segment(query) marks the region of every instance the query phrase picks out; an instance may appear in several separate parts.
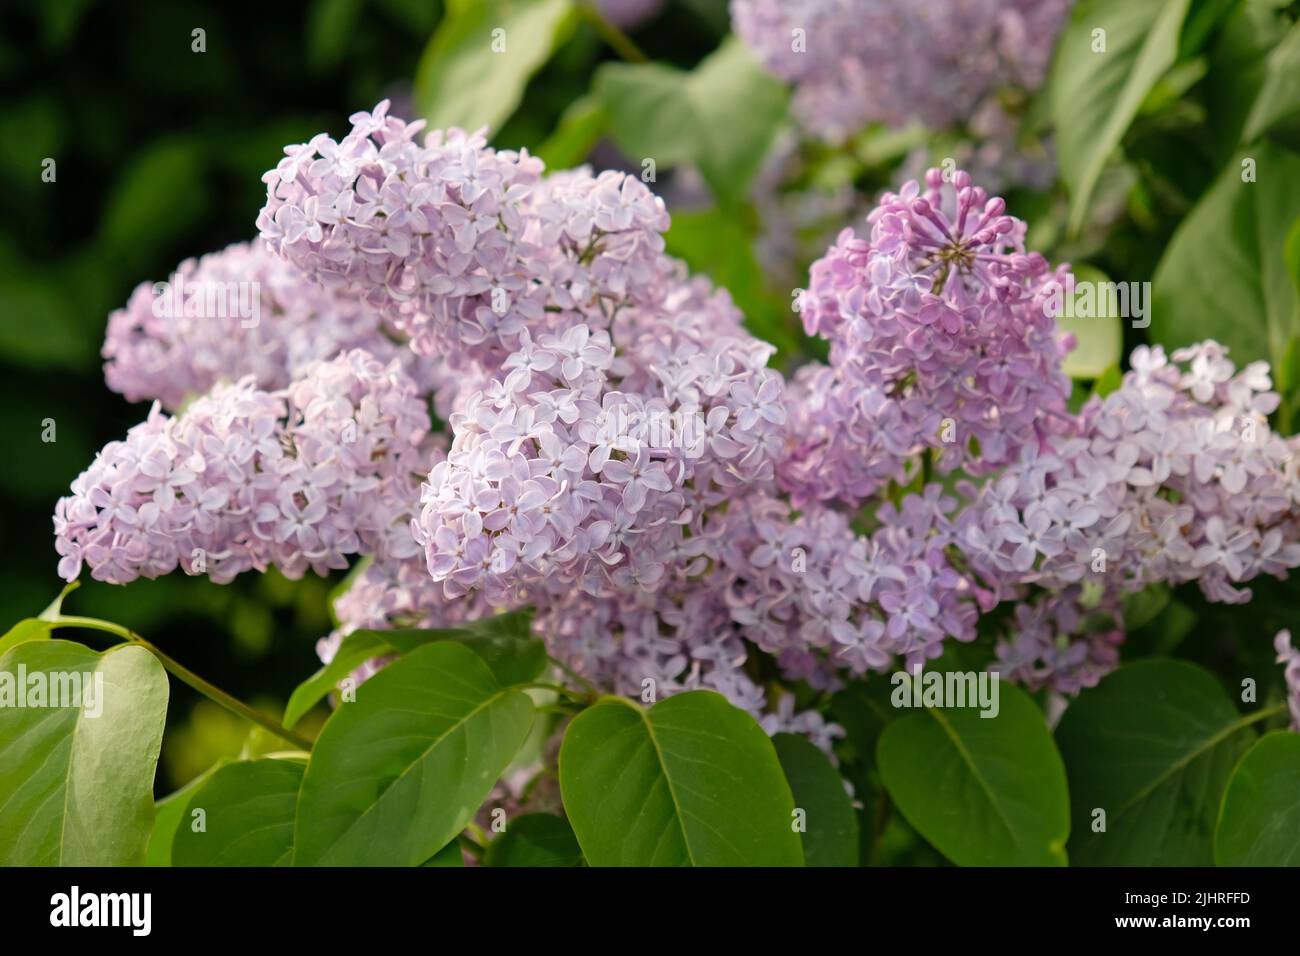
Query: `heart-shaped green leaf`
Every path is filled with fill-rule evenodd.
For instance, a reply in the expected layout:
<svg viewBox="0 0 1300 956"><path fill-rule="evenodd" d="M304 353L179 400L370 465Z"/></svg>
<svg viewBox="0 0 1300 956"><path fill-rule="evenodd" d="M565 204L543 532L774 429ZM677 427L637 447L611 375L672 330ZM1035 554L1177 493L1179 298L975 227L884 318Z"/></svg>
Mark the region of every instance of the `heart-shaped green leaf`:
<svg viewBox="0 0 1300 956"><path fill-rule="evenodd" d="M216 771L228 761L223 759L179 789L155 803L155 820L146 851L145 866L170 866L175 835L191 798Z"/></svg>
<svg viewBox="0 0 1300 956"><path fill-rule="evenodd" d="M1300 213L1300 156L1265 141L1236 156L1174 233L1153 278L1150 336L1154 341L1173 348L1212 338L1229 347L1238 367L1255 360L1270 360L1276 368L1284 363L1289 343L1300 327L1296 288L1288 271L1285 249L1290 230ZM1253 181L1243 181L1243 161L1253 162Z"/></svg>
<svg viewBox="0 0 1300 956"><path fill-rule="evenodd" d="M1222 792L1236 762L1255 737L1250 725L1257 717L1241 717L1213 675L1187 662L1153 659L1122 666L1070 704L1055 733L1068 771L1073 818L1072 859L1082 865L1198 866L1212 864L1211 843Z"/></svg>
<svg viewBox="0 0 1300 956"><path fill-rule="evenodd" d="M986 711L975 708L928 708L889 724L880 736L877 758L886 789L906 820L947 857L959 865L1000 865L1043 866L1066 865L1065 843L1069 832L1069 803L1065 771L1041 711L1023 691L999 681L996 715L981 717ZM944 676L936 671L924 677Z"/></svg>
<svg viewBox="0 0 1300 956"><path fill-rule="evenodd" d="M772 741L795 800L796 809L803 811L804 832L800 833L806 866L857 866L859 857L859 828L856 814L842 778L825 754L805 737L788 733L774 735Z"/></svg>
<svg viewBox="0 0 1300 956"><path fill-rule="evenodd" d="M445 16L429 43L418 66L414 86L415 100L432 130L456 126L472 131L486 125L494 133L519 105L529 79L572 32L577 18L573 0L448 0Z"/></svg>
<svg viewBox="0 0 1300 956"><path fill-rule="evenodd" d="M0 865L66 865L91 866L142 864L154 817L153 782L165 721L169 689L165 672L155 656L140 646L120 645L101 654L71 641L44 640L19 644L0 657L0 830Z"/></svg>
<svg viewBox="0 0 1300 956"><path fill-rule="evenodd" d="M1103 169L1153 86L1176 61L1181 30L1190 0L1084 0L1076 5L1057 43L1050 80L1049 93L1062 177L1070 191L1069 227L1076 234L1085 221L1089 201Z"/></svg>
<svg viewBox="0 0 1300 956"><path fill-rule="evenodd" d="M529 636L530 613L512 612L473 623L461 628L439 629L399 629L382 631L362 629L347 634L340 643L333 659L296 688L287 703L283 723L291 730L311 708L335 689L340 682L363 663L374 658L408 652L420 646L437 641L455 641L463 644L484 659L500 682L506 686L535 680L546 666L546 651L542 641Z"/></svg>
<svg viewBox="0 0 1300 956"><path fill-rule="evenodd" d="M533 703L523 692L502 687L480 657L459 643L440 641L419 646L384 669L358 688L355 702L342 704L327 722L315 744L301 788L296 825L294 863L300 865L420 865L449 843L464 827L525 740L533 720Z"/></svg>
<svg viewBox="0 0 1300 956"><path fill-rule="evenodd" d="M604 106L613 140L638 164L652 158L660 169L680 164L696 165L720 202L733 203L743 197L786 116L787 89L764 70L739 38L729 37L690 73L659 63L637 64L611 63L602 67L596 75L595 91Z"/></svg>
<svg viewBox="0 0 1300 956"><path fill-rule="evenodd" d="M1214 841L1214 860L1220 866L1300 866L1300 735L1287 730L1264 735L1246 754L1234 770L1224 793Z"/></svg>
<svg viewBox="0 0 1300 956"><path fill-rule="evenodd" d="M594 866L627 865L733 865L800 866L804 860L799 838L792 826L794 802L771 741L752 718L712 691L691 691L673 696L646 710L624 698L607 698L577 716L567 729L558 760L564 806L586 859Z"/></svg>
<svg viewBox="0 0 1300 956"><path fill-rule="evenodd" d="M293 854L294 822L298 794L305 767L305 758L262 759L228 764L217 769L189 799L173 839L172 864L178 866L288 866ZM202 828L197 828L198 818L202 820Z"/></svg>

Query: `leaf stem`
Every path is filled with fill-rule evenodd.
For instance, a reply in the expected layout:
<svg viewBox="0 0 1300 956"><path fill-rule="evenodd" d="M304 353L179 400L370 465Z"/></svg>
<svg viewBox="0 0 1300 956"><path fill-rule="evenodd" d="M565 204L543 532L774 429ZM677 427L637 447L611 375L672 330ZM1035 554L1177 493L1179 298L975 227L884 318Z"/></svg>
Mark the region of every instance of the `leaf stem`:
<svg viewBox="0 0 1300 956"><path fill-rule="evenodd" d="M304 750L311 751L312 741L282 726L272 718L260 712L186 668L139 635L127 628L109 621L93 618L59 614L50 622L53 627L77 627L101 631L114 635L129 643L141 646L154 655L168 672L195 690L234 713Z"/></svg>
<svg viewBox="0 0 1300 956"><path fill-rule="evenodd" d="M638 64L648 62L649 58L627 34L603 15L590 0L580 0L577 6L582 17L593 26L604 41L625 61Z"/></svg>

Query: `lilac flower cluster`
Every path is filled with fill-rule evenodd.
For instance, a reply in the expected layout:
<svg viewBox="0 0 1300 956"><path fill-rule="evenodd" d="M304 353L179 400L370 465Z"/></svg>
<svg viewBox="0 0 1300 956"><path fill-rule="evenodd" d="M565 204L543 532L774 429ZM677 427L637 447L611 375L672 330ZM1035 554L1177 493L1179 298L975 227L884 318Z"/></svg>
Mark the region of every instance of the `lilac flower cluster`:
<svg viewBox="0 0 1300 956"><path fill-rule="evenodd" d="M223 250L183 262L165 283L143 283L134 291L126 307L111 313L102 354L107 385L131 401L152 400L171 412L217 385L251 376L257 388L274 391L286 387L317 361L329 359L348 349L361 349L386 362L397 358L423 394L431 395L440 414L445 414L458 389L441 356L415 356L396 332L382 324L379 314L350 297L334 294L303 275L259 242L234 244Z"/></svg>
<svg viewBox="0 0 1300 956"><path fill-rule="evenodd" d="M992 667L1005 678L1034 690L1047 686L1061 694L1074 694L1084 688L1093 686L1120 663L1120 647L1125 639L1120 599L1116 589L1106 589L1095 597L1085 597L1083 585L1073 584L1057 592L1042 594L1035 600L1016 603L1011 633L1000 639L996 647L997 661Z"/></svg>
<svg viewBox="0 0 1300 956"><path fill-rule="evenodd" d="M617 319L611 332L577 324L563 334L543 333L536 343L524 329L520 346L503 364L504 377L471 396L450 423L455 437L446 461L434 466L424 492L416 536L428 553L430 574L455 594L477 587L499 602L518 598L518 590L540 584L595 593L659 588L669 565L699 558L700 540L691 541L690 520L725 501L730 492L770 478L785 435L780 374L764 367L772 349L745 334L729 298L698 283L680 286L654 310L631 310Z"/></svg>
<svg viewBox="0 0 1300 956"><path fill-rule="evenodd" d="M417 553L407 531L430 422L415 386L396 362L386 365L358 349L310 366L302 379L275 393L258 389L251 378L217 386L176 417L166 416L155 403L146 421L130 430L124 440L109 443L56 506L55 527L60 575L72 581L86 563L95 579L119 584L180 569L225 583L244 570L277 567L289 577L346 567L348 554L371 553L401 557Z"/></svg>
<svg viewBox="0 0 1300 956"><path fill-rule="evenodd" d="M975 113L982 102L1008 90L1032 91L1042 82L1056 37L1072 0L941 0L925 4L904 0L730 0L733 28L771 71L796 86L794 109L809 129L828 139L842 139L874 121L898 128L916 120L932 127L951 127Z"/></svg>
<svg viewBox="0 0 1300 956"><path fill-rule="evenodd" d="M1092 398L1067 431L1052 436L982 487L958 519L958 543L970 572L1001 599L1024 597L1027 584L1049 593L1045 602L1018 605L1016 635L999 645L999 658L1007 673L1033 686L1046 682L1067 693L1092 684L1117 663L1120 597L1153 584L1195 581L1210 600L1239 604L1252 596L1244 584L1262 573L1281 578L1300 564L1300 528L1297 523L1300 483L1296 468L1296 443L1270 431L1266 416L1279 404L1264 363L1253 363L1238 374L1221 346L1211 342L1174 352L1171 363L1160 347L1136 349L1122 386L1105 398ZM1116 627L1081 630L1083 616L1110 616Z"/></svg>
<svg viewBox="0 0 1300 956"><path fill-rule="evenodd" d="M1251 591L1239 586L1262 573L1282 577L1300 562L1300 535L1294 508L1300 499L1294 444L1270 431L1266 416L1279 404L1264 362L1253 363L1238 374L1221 345L1206 343L1174 352L1170 362L1161 347L1138 347L1121 387L1103 399L1092 398L1066 433L1055 435L982 487L974 505L961 515L961 543L972 569L995 590L1007 594L1026 582L1057 591L1091 576L1134 591L1153 583L1196 581L1209 599L1232 603L1248 601Z"/></svg>
<svg viewBox="0 0 1300 956"><path fill-rule="evenodd" d="M1024 252L1024 223L1006 214L1003 200L989 197L959 170L947 184L940 169L928 171L924 190L913 180L897 194L886 194L869 216L870 239L857 238L849 229L811 270L809 288L801 294L799 304L805 329L831 341L830 366L806 365L794 382L790 403L798 444L781 468L782 484L797 501L839 499L856 505L890 482L906 481L908 465L924 447L936 450L939 470L984 473L1007 464L1050 432L1063 416L1071 384L1059 367L1070 340L1061 341L1046 304L1051 287L1065 282L1065 268L1051 270L1041 254Z"/></svg>
<svg viewBox="0 0 1300 956"><path fill-rule="evenodd" d="M488 149L482 135L455 130L430 134L421 145L414 140L424 123L407 124L387 115L386 101L370 113L354 114L352 130L339 142L323 134L300 146L287 148L285 159L264 177L269 196L257 224L272 250L323 286L355 296L406 335L417 354L447 354L459 361L478 360L493 368L519 347L522 332L562 331L579 322L605 328L616 310L625 305L653 301L663 280L663 235L669 220L662 204L637 179L611 171L594 177L585 170L541 178L542 162L526 154Z"/></svg>

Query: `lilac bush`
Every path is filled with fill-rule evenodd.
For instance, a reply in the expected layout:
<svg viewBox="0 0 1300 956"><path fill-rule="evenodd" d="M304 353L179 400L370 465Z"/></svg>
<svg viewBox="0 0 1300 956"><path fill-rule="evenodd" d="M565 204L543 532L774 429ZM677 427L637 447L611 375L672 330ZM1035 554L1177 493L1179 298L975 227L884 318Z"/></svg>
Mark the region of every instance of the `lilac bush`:
<svg viewBox="0 0 1300 956"><path fill-rule="evenodd" d="M705 686L779 727L799 726L827 742L819 717L770 700L747 666L754 647L772 657L786 678L834 691L845 675L920 664L975 636L978 619L1002 601L1018 601L995 664L1010 679L1071 693L1094 683L1118 662L1121 596L1155 583L1196 580L1212 601L1247 601L1249 580L1300 565L1294 444L1270 431L1267 416L1278 404L1264 362L1238 372L1215 342L1173 353L1141 347L1120 389L1071 413L1062 361L1073 340L1057 330L1051 298L1069 272L1024 249L1025 226L960 170L947 181L939 169L884 196L868 216L869 238L847 231L817 264L799 304L805 329L830 341L829 364L808 364L787 385L729 297L663 253L668 213L642 182L620 173L559 172L458 130L430 134L387 115L383 102L338 142L321 134L268 172L260 241L181 266L188 282L259 281L268 316L241 338L197 315L156 319L143 287L110 324L107 373L115 388L168 405L102 452L55 510L60 573L122 583L179 569L224 583L246 569L326 573L360 554L374 559L338 606L342 629L321 645L326 658L355 627L450 626L506 608L536 608L535 628L556 658L603 689L634 696L649 678L665 693ZM446 416L446 432L431 431L429 402ZM1099 614L1112 623L1100 632L1081 624Z"/></svg>

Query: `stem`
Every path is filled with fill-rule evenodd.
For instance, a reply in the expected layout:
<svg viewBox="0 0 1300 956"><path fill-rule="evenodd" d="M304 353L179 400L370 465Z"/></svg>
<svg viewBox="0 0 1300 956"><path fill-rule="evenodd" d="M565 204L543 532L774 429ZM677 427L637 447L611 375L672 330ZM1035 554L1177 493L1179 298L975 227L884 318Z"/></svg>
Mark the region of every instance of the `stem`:
<svg viewBox="0 0 1300 956"><path fill-rule="evenodd" d="M548 655L550 661L570 678L583 685L590 694L594 697L598 697L600 693L599 689L589 680L561 661Z"/></svg>
<svg viewBox="0 0 1300 956"><path fill-rule="evenodd" d="M650 59L625 32L606 18L589 0L583 0L577 6L582 17L593 26L604 41L624 60L631 63L646 63Z"/></svg>
<svg viewBox="0 0 1300 956"><path fill-rule="evenodd" d="M258 711L194 673L170 657L144 638L127 628L112 622L87 617L58 615L50 624L54 627L78 627L110 633L130 643L142 646L156 657L168 672L195 690L234 713L304 750L311 751L312 743L309 739L285 728L272 718Z"/></svg>

